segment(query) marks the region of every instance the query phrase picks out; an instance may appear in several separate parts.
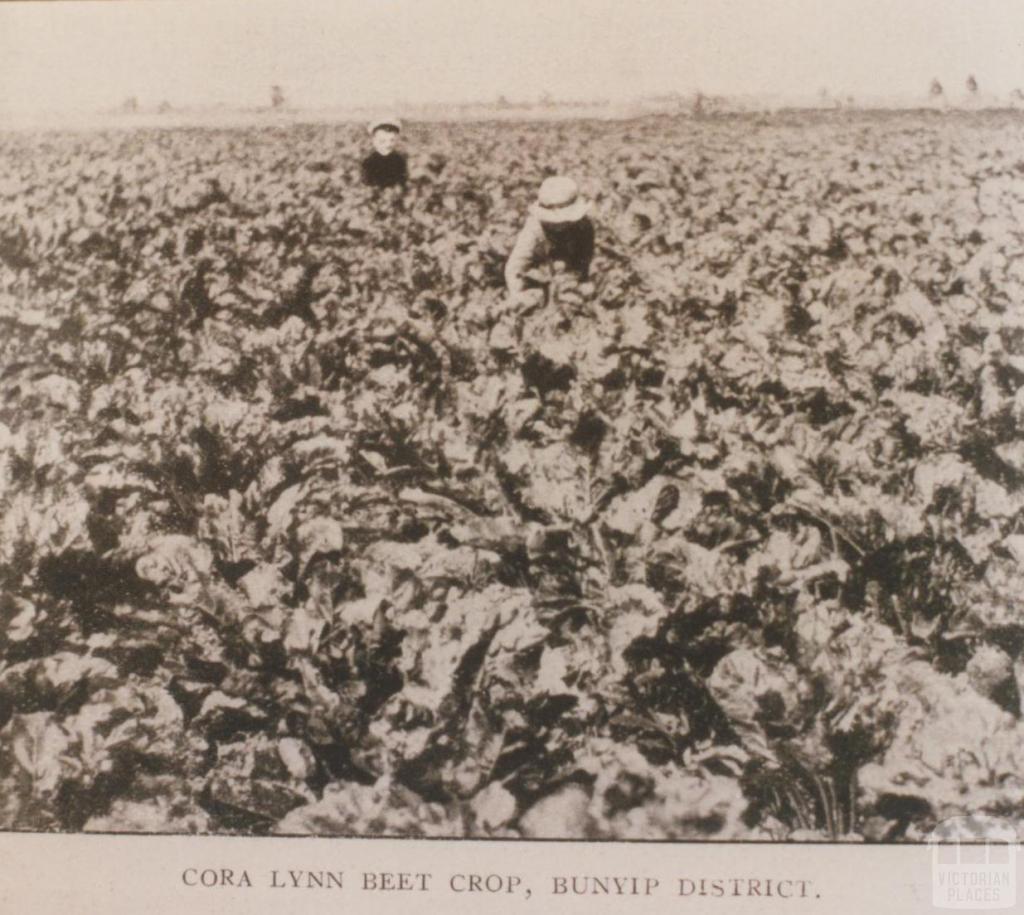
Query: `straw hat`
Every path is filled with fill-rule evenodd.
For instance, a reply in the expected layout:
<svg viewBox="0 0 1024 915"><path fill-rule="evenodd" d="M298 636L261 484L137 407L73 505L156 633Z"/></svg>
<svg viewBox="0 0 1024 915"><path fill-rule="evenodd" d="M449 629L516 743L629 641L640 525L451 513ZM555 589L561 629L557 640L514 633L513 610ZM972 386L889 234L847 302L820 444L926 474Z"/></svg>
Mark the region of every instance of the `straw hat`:
<svg viewBox="0 0 1024 915"><path fill-rule="evenodd" d="M397 132L401 132L401 121L396 117L387 116L389 117L380 117L370 122L368 131L371 136L380 128L391 128Z"/></svg>
<svg viewBox="0 0 1024 915"><path fill-rule="evenodd" d="M579 188L574 180L565 176L556 176L545 179L540 188L537 202L532 208L532 212L541 222L552 223L562 223L575 222L581 219L587 214L589 203L580 196Z"/></svg>
<svg viewBox="0 0 1024 915"><path fill-rule="evenodd" d="M634 184L638 190L647 190L666 186L669 183L657 171L651 168L645 168L638 174L634 180Z"/></svg>

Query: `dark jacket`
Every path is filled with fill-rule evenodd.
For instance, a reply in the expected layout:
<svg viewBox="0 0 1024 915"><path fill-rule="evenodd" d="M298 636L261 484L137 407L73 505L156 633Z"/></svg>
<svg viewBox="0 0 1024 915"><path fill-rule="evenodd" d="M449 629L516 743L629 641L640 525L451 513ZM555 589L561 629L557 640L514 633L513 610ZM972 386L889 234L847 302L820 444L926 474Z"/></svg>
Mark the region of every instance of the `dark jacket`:
<svg viewBox="0 0 1024 915"><path fill-rule="evenodd" d="M375 151L362 161L361 171L363 183L372 187L390 187L398 185L404 186L408 178L406 157L398 152L393 152L385 156Z"/></svg>

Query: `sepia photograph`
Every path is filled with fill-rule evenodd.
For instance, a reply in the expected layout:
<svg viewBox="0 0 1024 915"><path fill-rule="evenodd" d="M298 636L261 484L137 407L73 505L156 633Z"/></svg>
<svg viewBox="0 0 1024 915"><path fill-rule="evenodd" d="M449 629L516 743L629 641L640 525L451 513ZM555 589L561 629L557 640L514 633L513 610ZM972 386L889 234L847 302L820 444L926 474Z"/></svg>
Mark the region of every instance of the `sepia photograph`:
<svg viewBox="0 0 1024 915"><path fill-rule="evenodd" d="M42 834L123 835L491 840L480 854L552 856L562 849L530 840L916 847L926 870L935 843L998 843L1008 881L1024 827L1024 13L1017 0L565 0L561 2L79 0L0 3L0 832L32 842ZM671 894L800 897L797 878L738 883L677 879ZM553 876L554 896L644 895L652 886L632 877ZM458 874L449 891L520 894L517 878ZM362 889L429 890L413 872L361 880ZM983 859L963 858L1001 905L1014 897ZM178 886L225 885L222 869L176 870ZM946 907L995 907L968 889ZM644 847L613 845L639 861Z"/></svg>

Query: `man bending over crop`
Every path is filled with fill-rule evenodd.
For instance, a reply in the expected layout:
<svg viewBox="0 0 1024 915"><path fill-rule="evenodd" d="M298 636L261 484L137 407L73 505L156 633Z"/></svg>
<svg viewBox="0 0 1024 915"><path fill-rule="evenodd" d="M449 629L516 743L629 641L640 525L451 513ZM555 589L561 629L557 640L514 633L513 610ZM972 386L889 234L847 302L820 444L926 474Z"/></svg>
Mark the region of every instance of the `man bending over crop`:
<svg viewBox="0 0 1024 915"><path fill-rule="evenodd" d="M546 179L540 187L538 199L518 236L505 268L505 281L511 295L515 296L525 291L530 281L535 280L534 271L546 264L561 262L581 280L587 280L594 247L594 227L587 215L589 204L580 194L576 182L569 177L557 176Z"/></svg>
<svg viewBox="0 0 1024 915"><path fill-rule="evenodd" d="M404 186L407 180L407 165L405 156L395 150L401 127L397 118L382 118L371 123L369 129L374 150L362 163L362 179L365 186L380 187Z"/></svg>

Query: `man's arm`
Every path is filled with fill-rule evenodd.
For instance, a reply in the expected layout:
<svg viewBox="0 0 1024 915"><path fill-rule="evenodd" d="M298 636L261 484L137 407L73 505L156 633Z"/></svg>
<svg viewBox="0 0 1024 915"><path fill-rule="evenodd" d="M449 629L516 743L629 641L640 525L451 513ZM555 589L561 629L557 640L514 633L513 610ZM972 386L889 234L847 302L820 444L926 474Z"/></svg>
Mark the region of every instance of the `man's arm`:
<svg viewBox="0 0 1024 915"><path fill-rule="evenodd" d="M589 276L589 271L594 251L595 237L593 224L587 217L580 226L579 235L575 247L573 268L577 273L582 281L586 281Z"/></svg>
<svg viewBox="0 0 1024 915"><path fill-rule="evenodd" d="M360 173L362 182L364 185L371 186L374 182L374 178L372 172L372 167L373 157L369 156L362 160L360 168Z"/></svg>
<svg viewBox="0 0 1024 915"><path fill-rule="evenodd" d="M397 183L404 187L407 183L408 179L408 166L406 156L400 154L398 163L397 174Z"/></svg>
<svg viewBox="0 0 1024 915"><path fill-rule="evenodd" d="M517 295L525 290L525 275L536 262L543 243L543 230L539 222L534 217L530 217L518 236L505 267L505 277L506 285L510 294Z"/></svg>

